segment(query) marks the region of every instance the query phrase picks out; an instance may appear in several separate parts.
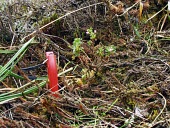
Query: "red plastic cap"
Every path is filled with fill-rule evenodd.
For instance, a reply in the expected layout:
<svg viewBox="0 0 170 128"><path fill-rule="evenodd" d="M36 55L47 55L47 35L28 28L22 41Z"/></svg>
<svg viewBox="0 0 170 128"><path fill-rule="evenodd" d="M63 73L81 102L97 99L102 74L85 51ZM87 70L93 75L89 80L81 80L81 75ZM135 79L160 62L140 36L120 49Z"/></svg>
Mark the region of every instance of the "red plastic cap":
<svg viewBox="0 0 170 128"><path fill-rule="evenodd" d="M48 73L49 85L49 89L52 91L50 92L54 92L58 91L58 73L57 68L56 57L53 52L46 52L46 58L48 59L47 62L47 69ZM58 95L57 94L53 94L53 96L58 97Z"/></svg>

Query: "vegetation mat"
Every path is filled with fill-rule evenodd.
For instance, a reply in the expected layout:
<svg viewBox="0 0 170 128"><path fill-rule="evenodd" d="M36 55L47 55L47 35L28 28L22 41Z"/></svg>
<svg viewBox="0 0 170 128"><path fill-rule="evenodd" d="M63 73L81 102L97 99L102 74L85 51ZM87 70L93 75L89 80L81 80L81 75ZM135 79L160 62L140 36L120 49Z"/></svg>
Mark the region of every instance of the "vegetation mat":
<svg viewBox="0 0 170 128"><path fill-rule="evenodd" d="M170 128L170 42L170 20L168 0L145 0L147 1L133 0L112 1L106 0L10 0L1 2L0 9L0 107L0 127L4 128L8 127L39 128L110 128ZM48 85L46 58L45 53L52 50L57 57L57 61L59 81L58 85L60 89L55 93L59 94L57 98L52 95Z"/></svg>

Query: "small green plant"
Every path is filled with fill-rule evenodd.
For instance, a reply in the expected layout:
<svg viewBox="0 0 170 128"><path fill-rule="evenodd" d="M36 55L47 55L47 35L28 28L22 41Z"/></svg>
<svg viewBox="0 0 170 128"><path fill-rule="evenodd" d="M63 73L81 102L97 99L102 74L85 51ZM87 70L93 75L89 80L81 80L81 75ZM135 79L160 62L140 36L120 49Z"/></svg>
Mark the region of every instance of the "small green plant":
<svg viewBox="0 0 170 128"><path fill-rule="evenodd" d="M113 45L109 45L111 46L103 46L98 49L97 52L98 55L104 57L102 56L107 56L111 55L111 54L116 52L116 47Z"/></svg>
<svg viewBox="0 0 170 128"><path fill-rule="evenodd" d="M90 35L90 39L93 40L96 38L96 30L92 30L94 29L91 27L89 29L88 28L86 33Z"/></svg>
<svg viewBox="0 0 170 128"><path fill-rule="evenodd" d="M89 34L90 35L90 39L87 43L89 44L87 45L91 45L94 39L95 41L96 37L96 30L92 30L94 29L91 27L88 29L87 30L86 34Z"/></svg>
<svg viewBox="0 0 170 128"><path fill-rule="evenodd" d="M101 47L97 50L97 54L100 56L104 56L104 49L105 48Z"/></svg>
<svg viewBox="0 0 170 128"><path fill-rule="evenodd" d="M75 57L79 56L81 51L83 51L83 47L81 46L83 43L81 38L75 38L73 42L72 48L73 50L73 55L74 53L73 59L75 59Z"/></svg>
<svg viewBox="0 0 170 128"><path fill-rule="evenodd" d="M80 56L80 53L83 52L84 52L82 44L83 44L83 42L81 38L75 38L73 42L73 45L71 47L73 51L73 57L71 58L76 59L74 58ZM93 43L96 38L96 31L92 29L94 28L90 27L89 30L88 28L86 33L90 35L90 40L87 41L87 42L89 46Z"/></svg>

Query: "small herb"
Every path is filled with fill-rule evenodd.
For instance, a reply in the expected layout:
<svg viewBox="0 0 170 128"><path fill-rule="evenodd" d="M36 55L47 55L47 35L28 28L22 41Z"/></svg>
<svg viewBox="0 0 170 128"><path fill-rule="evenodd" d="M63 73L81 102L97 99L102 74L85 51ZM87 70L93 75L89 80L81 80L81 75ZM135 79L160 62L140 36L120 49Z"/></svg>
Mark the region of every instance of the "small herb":
<svg viewBox="0 0 170 128"><path fill-rule="evenodd" d="M111 54L116 52L116 47L113 45L109 45L111 46L103 46L98 49L97 52L98 55L103 57L104 56L109 56Z"/></svg>
<svg viewBox="0 0 170 128"><path fill-rule="evenodd" d="M79 56L81 51L83 51L83 47L80 46L83 44L83 43L81 39L82 38L75 38L72 46L74 57L73 55L73 59L78 56Z"/></svg>
<svg viewBox="0 0 170 128"><path fill-rule="evenodd" d="M90 39L93 40L96 38L96 30L92 30L94 29L91 27L89 29L88 28L86 33L90 35Z"/></svg>

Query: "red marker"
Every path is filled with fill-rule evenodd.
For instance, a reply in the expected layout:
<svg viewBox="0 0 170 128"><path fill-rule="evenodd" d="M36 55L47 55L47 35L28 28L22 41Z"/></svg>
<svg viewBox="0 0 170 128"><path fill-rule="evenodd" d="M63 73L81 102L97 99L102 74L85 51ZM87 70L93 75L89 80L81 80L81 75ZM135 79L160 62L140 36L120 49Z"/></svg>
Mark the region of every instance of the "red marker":
<svg viewBox="0 0 170 128"><path fill-rule="evenodd" d="M54 92L58 91L58 73L57 68L56 57L53 52L46 52L46 58L48 59L47 62L47 69L48 73L49 85L49 89L52 91L50 92ZM53 94L53 96L58 97L58 95L57 94Z"/></svg>

